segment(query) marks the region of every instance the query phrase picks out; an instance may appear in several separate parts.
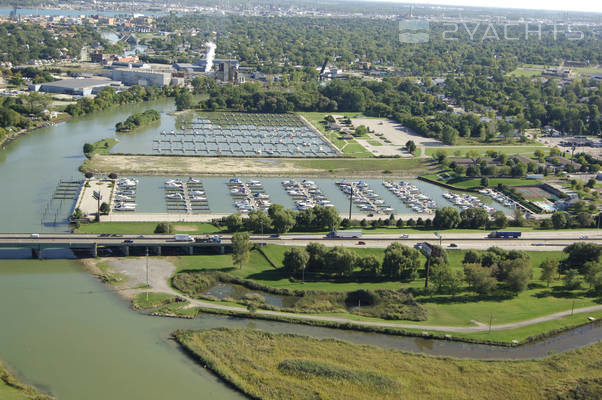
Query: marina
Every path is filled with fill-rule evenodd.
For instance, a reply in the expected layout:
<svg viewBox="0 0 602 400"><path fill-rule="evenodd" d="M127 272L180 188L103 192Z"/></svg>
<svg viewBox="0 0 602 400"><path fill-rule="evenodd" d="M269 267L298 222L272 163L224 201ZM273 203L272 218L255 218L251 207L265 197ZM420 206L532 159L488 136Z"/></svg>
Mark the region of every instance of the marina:
<svg viewBox="0 0 602 400"><path fill-rule="evenodd" d="M207 113L195 117L189 121L183 121L174 129L161 131L159 136L153 139L152 150L153 154L164 154L210 156L245 156L294 157L333 157L339 155L339 151L333 146L318 132L294 114L254 114L232 113Z"/></svg>
<svg viewBox="0 0 602 400"><path fill-rule="evenodd" d="M511 212L502 204L493 202L486 204L487 199L484 194L481 198L467 194L452 194L435 185L419 181L386 181L374 179L351 181L320 178L311 179L253 178L186 177L158 177L139 176L118 179L112 187L108 179L91 179L89 185L103 192L103 202L111 199L111 213L100 218L107 221L207 221L238 212L246 214L254 210L266 211L271 204L279 204L288 209L302 211L318 206L337 208L341 216L349 217L349 197L353 190L351 210L352 217L358 219L371 218L370 214L379 217L390 214L405 218L417 217L432 218L437 208L449 204L461 210L468 207L482 207L490 213L496 210ZM87 207L82 208L83 214L96 215L97 201L90 197ZM107 188L100 187L96 182L106 182ZM88 192L84 191L84 196L89 196ZM233 201L223 201L229 197Z"/></svg>

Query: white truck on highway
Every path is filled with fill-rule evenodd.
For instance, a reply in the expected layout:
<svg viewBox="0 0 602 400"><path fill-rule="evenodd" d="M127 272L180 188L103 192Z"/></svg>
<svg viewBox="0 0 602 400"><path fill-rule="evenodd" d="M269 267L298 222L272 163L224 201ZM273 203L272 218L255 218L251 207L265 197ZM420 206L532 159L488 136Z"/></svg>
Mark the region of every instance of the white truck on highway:
<svg viewBox="0 0 602 400"><path fill-rule="evenodd" d="M360 231L333 231L328 233L325 237L327 238L336 239L336 238L343 239L349 239L360 238L364 232Z"/></svg>
<svg viewBox="0 0 602 400"><path fill-rule="evenodd" d="M194 242L194 238L191 236L187 234L178 234L174 235L174 241L181 242Z"/></svg>

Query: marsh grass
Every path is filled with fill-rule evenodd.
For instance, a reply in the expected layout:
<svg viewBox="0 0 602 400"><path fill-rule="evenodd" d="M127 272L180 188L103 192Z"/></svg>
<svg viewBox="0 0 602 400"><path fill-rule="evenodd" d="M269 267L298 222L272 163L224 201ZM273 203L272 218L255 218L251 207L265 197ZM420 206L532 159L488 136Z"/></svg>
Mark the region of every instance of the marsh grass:
<svg viewBox="0 0 602 400"><path fill-rule="evenodd" d="M349 343L334 339L319 339L291 334L277 334L247 329L243 330L222 328L195 332L191 331L176 332L176 338L192 356L219 376L252 398L266 399L370 399L506 399L597 398L601 397L600 372L602 365L602 343L538 360L520 361L486 361L444 358L410 354L399 351ZM584 394L580 398L571 394Z"/></svg>

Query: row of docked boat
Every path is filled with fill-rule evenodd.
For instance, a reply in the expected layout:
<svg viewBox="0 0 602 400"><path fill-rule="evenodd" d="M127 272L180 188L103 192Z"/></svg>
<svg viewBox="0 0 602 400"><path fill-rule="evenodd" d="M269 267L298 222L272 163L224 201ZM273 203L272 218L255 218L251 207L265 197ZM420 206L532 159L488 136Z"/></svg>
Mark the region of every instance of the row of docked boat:
<svg viewBox="0 0 602 400"><path fill-rule="evenodd" d="M433 213L438 207L437 203L428 196L420 191L418 187L409 182L405 181L396 182L390 181L384 181L383 185L407 206L417 213Z"/></svg>
<svg viewBox="0 0 602 400"><path fill-rule="evenodd" d="M244 214L249 213L255 210L267 211L271 204L269 195L265 193L262 183L257 180L251 180L244 182L238 178L231 178L227 183L231 196L235 199L234 204L235 207L239 212Z"/></svg>
<svg viewBox="0 0 602 400"><path fill-rule="evenodd" d="M481 208L485 210L490 214L494 212L495 209L483 203L482 200L475 196L467 194L459 194L448 192L443 193L443 197L454 204L463 211L469 208Z"/></svg>
<svg viewBox="0 0 602 400"><path fill-rule="evenodd" d="M301 181L293 180L288 180L282 181L282 185L289 196L291 196L295 202L295 206L297 210L302 211L313 208L317 205L328 207L334 207L334 206L321 191L316 183L310 180L305 179Z"/></svg>
<svg viewBox="0 0 602 400"><path fill-rule="evenodd" d="M482 189L478 192L492 198L495 201L507 207L517 207L517 203L509 197L499 192L497 192L491 189Z"/></svg>
<svg viewBox="0 0 602 400"><path fill-rule="evenodd" d="M348 182L344 180L334 182L339 188L339 189L349 197L351 197L352 201L364 212L386 213L390 213L394 211L394 209L385 203L375 191L370 188L368 184L364 181Z"/></svg>
<svg viewBox="0 0 602 400"><path fill-rule="evenodd" d="M138 179L132 178L119 178L116 182L116 190L113 197L114 202L113 205L113 211L136 211L136 198L137 186L139 182Z"/></svg>

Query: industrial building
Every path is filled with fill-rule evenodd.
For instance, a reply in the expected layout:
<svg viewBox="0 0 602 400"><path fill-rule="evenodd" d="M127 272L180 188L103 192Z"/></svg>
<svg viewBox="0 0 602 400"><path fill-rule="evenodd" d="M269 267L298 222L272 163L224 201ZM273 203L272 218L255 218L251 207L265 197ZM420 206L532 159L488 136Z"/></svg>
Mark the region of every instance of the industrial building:
<svg viewBox="0 0 602 400"><path fill-rule="evenodd" d="M212 69L210 70L217 71L218 71L222 65L227 64L229 68L233 70L237 70L239 66L239 62L238 60L228 59L214 59L213 62ZM205 69L207 64L206 59L198 59L197 64L201 67L204 72Z"/></svg>
<svg viewBox="0 0 602 400"><path fill-rule="evenodd" d="M32 91L36 91L60 94L79 95L84 96L97 93L107 86L120 87L121 85L120 81L106 79L101 77L97 77L93 78L73 79L66 79L52 82L30 85L29 88Z"/></svg>
<svg viewBox="0 0 602 400"><path fill-rule="evenodd" d="M136 85L145 86L155 86L160 87L170 84L172 79L172 73L170 72L141 68L137 69L121 68L111 70L112 74L111 76L113 80L119 81L128 86Z"/></svg>

